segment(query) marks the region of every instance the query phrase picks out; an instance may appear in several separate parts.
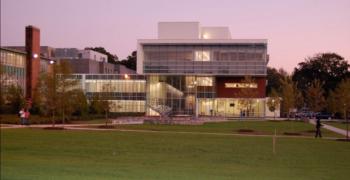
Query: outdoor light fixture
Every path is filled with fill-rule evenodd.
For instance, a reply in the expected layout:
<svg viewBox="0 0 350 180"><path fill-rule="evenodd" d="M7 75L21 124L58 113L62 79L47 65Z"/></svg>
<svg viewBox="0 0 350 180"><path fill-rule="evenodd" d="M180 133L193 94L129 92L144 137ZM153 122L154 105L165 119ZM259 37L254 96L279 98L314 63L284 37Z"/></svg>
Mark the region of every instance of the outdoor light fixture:
<svg viewBox="0 0 350 180"><path fill-rule="evenodd" d="M54 60L50 60L49 62L50 64L54 64L56 62Z"/></svg>
<svg viewBox="0 0 350 180"><path fill-rule="evenodd" d="M205 33L204 35L203 33L203 39L209 39L209 34Z"/></svg>
<svg viewBox="0 0 350 180"><path fill-rule="evenodd" d="M124 76L125 79L129 79L129 77L126 73Z"/></svg>
<svg viewBox="0 0 350 180"><path fill-rule="evenodd" d="M33 54L33 58L38 58L38 54L34 53L36 54Z"/></svg>

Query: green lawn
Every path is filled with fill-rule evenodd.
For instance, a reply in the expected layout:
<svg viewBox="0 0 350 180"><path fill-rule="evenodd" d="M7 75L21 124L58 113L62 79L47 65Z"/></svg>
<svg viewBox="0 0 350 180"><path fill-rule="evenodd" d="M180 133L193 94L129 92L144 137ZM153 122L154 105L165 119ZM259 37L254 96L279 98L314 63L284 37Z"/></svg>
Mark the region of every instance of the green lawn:
<svg viewBox="0 0 350 180"><path fill-rule="evenodd" d="M247 137L223 135L189 134L166 133L156 132L149 133L143 132L126 132L110 131L106 132L84 131L62 131L31 129L1 129L1 179L145 179L274 179L349 179L350 175L350 143L324 139L302 138L277 138L277 155L272 154L272 137Z"/></svg>
<svg viewBox="0 0 350 180"><path fill-rule="evenodd" d="M338 128L346 130L347 128L347 124L342 122L326 122L324 123ZM349 130L350 128L350 123L349 125Z"/></svg>
<svg viewBox="0 0 350 180"><path fill-rule="evenodd" d="M222 133L238 133L238 129L248 129L253 130L261 134L274 134L275 128L278 135L283 135L285 132L290 133L299 133L306 136L314 136L315 126L308 123L298 121L229 121L231 122L211 123L206 123L203 125L155 125L151 124L135 125L116 125L116 128L121 129L147 130L160 131L170 131L193 132L199 132ZM325 129L323 129L322 132L324 137L341 137L341 136Z"/></svg>

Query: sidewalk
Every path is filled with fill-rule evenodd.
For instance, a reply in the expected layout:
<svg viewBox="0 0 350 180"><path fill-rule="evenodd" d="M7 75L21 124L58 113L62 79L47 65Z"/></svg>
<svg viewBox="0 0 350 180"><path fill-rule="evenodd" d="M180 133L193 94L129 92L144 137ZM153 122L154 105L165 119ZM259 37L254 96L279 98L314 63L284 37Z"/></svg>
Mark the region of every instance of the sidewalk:
<svg viewBox="0 0 350 180"><path fill-rule="evenodd" d="M340 129L341 128L337 128L333 126L332 126L322 123L323 126L322 127L333 132L346 136L347 133L346 130ZM316 124L316 120L312 119L310 119L309 122L314 125Z"/></svg>

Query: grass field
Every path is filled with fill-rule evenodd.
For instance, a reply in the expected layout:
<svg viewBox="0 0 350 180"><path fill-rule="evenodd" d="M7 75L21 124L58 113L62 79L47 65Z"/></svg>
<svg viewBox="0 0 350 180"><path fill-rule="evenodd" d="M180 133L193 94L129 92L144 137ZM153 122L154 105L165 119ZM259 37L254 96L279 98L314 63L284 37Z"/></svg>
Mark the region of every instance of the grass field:
<svg viewBox="0 0 350 180"><path fill-rule="evenodd" d="M342 122L326 122L324 123L338 128L346 130L347 128L347 124ZM350 128L350 123L349 125L349 130Z"/></svg>
<svg viewBox="0 0 350 180"><path fill-rule="evenodd" d="M210 123L206 123L203 125L155 125L151 124L135 125L116 125L116 128L121 129L143 130L164 131L192 132L198 132L221 133L237 133L241 129L247 129L255 131L258 134L265 134L269 135L274 134L275 128L278 135L282 135L287 132L288 133L300 133L300 135L309 136L314 136L315 127L311 124L299 121L230 121L232 122ZM322 132L324 137L343 137L323 128Z"/></svg>
<svg viewBox="0 0 350 180"><path fill-rule="evenodd" d="M128 132L108 131L104 132L86 131L61 131L34 129L1 129L1 179L270 179L349 179L350 173L349 169L350 163L350 143L331 140L307 138L277 138L277 154L272 154L272 137L246 137L227 135L186 134L154 132L150 133L142 132Z"/></svg>

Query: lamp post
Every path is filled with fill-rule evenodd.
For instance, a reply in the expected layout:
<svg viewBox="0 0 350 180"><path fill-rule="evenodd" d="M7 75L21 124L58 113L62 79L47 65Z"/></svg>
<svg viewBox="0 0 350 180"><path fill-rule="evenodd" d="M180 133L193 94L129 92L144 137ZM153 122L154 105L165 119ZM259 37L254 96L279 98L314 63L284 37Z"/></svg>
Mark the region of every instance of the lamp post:
<svg viewBox="0 0 350 180"><path fill-rule="evenodd" d="M195 113L195 117L198 118L198 107L197 92L197 82L196 79L193 83L195 90L195 108L194 106Z"/></svg>
<svg viewBox="0 0 350 180"><path fill-rule="evenodd" d="M274 112L274 121L275 119L275 109L276 111L275 106L275 99L272 99L273 108Z"/></svg>
<svg viewBox="0 0 350 180"><path fill-rule="evenodd" d="M348 104L344 103L344 115L347 126L346 135L346 139L348 142L349 138L349 124L347 116L347 105Z"/></svg>
<svg viewBox="0 0 350 180"><path fill-rule="evenodd" d="M50 66L51 65L48 69L48 71L52 73L51 76L52 74L52 80L53 82L52 81L51 93L52 93L51 95L54 100L51 103L57 100L56 97L56 69L55 65L56 61L52 59L50 59L49 62ZM53 106L53 104L50 104L51 107L50 108L52 112L52 117L51 119L53 128L55 125L55 112L56 106Z"/></svg>

